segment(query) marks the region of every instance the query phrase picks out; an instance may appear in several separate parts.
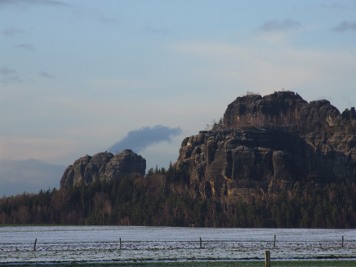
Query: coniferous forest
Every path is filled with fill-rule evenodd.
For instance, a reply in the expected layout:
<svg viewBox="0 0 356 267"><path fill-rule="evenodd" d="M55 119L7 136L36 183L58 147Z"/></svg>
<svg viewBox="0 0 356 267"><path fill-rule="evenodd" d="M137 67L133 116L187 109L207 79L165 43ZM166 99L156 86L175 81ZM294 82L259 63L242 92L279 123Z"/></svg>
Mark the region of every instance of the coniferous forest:
<svg viewBox="0 0 356 267"><path fill-rule="evenodd" d="M0 223L4 225L13 224L95 225L123 225L221 227L252 227L329 228L356 228L356 184L318 184L312 183L303 185L299 184L282 196L273 199L255 198L251 202L237 201L231 204L228 200L209 198L203 198L186 189L187 185L171 167L167 171L163 169L150 170L145 177L121 177L110 183L98 183L71 189L66 189L41 191L37 194L24 194L0 199Z"/></svg>

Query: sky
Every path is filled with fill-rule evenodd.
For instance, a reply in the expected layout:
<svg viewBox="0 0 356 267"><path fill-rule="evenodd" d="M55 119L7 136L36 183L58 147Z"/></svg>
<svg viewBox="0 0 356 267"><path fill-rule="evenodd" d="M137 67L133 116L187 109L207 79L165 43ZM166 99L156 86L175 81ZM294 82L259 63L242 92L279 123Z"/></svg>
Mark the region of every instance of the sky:
<svg viewBox="0 0 356 267"><path fill-rule="evenodd" d="M177 159L180 145L184 137L196 134L221 118L228 104L238 97L250 92L266 95L279 90L295 91L307 101L327 99L341 111L356 105L356 0L174 0L0 0L0 160L38 160L51 164L67 166L79 157L108 150L116 144L121 148L135 136L143 136L147 132L156 136L147 140L143 137L137 138L134 147L147 161L147 167L166 167Z"/></svg>

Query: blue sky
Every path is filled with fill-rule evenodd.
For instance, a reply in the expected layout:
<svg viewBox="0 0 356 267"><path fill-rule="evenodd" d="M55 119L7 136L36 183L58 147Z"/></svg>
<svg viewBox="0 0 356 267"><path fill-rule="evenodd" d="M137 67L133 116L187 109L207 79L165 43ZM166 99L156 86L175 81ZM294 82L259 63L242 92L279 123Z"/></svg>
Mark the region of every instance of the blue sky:
<svg viewBox="0 0 356 267"><path fill-rule="evenodd" d="M180 143L184 137L205 129L213 120L219 120L230 102L249 91L264 95L279 90L297 91L306 101L326 98L341 111L356 105L356 0L350 0L247 1L229 0L124 0L0 0L0 159L13 160L35 159L54 164L68 165L81 156L107 150L111 146L127 137L128 133L143 129L156 129L157 125L174 131L170 137L162 137L162 142L155 141L137 152L146 158L148 166L166 167L177 159Z"/></svg>

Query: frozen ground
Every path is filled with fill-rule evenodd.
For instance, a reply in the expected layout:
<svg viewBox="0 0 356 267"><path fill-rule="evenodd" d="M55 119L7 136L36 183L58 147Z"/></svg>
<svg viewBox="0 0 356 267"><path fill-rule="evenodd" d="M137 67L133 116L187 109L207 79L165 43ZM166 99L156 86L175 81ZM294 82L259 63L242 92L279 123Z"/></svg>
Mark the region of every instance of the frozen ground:
<svg viewBox="0 0 356 267"><path fill-rule="evenodd" d="M260 229L192 228L154 227L82 226L59 226L37 227L25 226L27 227L0 227L0 263L41 262L83 262L170 261L215 260L213 261L250 260L263 259L265 250L271 250L271 258L275 260L330 259L356 260L356 230L294 229ZM34 242L37 238L36 251L34 251ZM342 247L342 236L344 236L344 241ZM274 245L274 235L277 239Z"/></svg>

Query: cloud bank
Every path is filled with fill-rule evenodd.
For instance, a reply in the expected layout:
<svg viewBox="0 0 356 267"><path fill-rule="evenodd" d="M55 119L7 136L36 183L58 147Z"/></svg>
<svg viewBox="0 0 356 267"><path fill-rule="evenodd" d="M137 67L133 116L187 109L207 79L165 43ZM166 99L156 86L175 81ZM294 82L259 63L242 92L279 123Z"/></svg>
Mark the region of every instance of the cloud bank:
<svg viewBox="0 0 356 267"><path fill-rule="evenodd" d="M125 137L118 142L111 146L108 150L113 153L120 152L125 149L131 149L136 152L142 151L150 145L165 141L171 141L173 137L179 135L183 131L179 128L172 128L165 126L157 125L153 127L143 127L143 128L130 131Z"/></svg>

